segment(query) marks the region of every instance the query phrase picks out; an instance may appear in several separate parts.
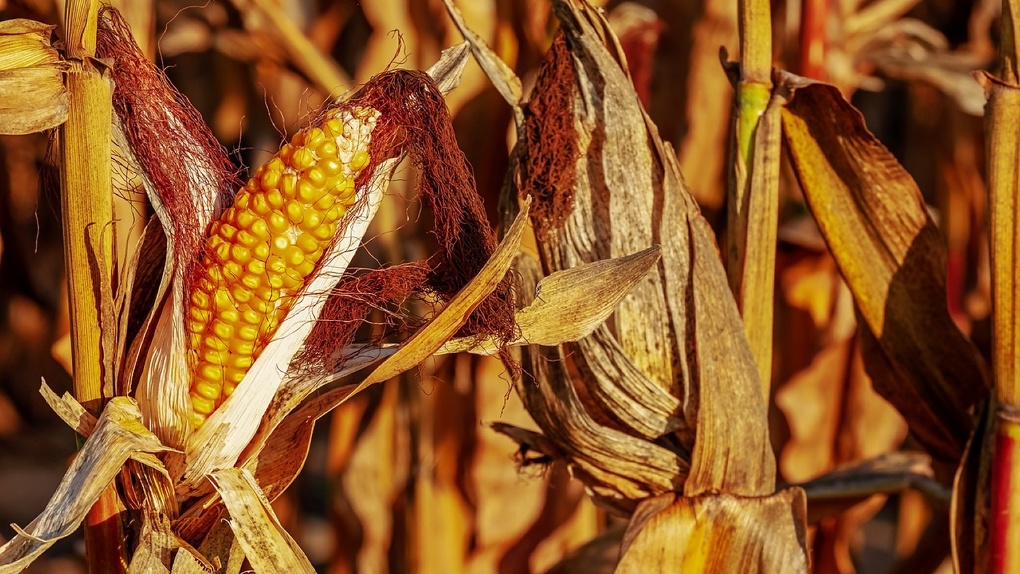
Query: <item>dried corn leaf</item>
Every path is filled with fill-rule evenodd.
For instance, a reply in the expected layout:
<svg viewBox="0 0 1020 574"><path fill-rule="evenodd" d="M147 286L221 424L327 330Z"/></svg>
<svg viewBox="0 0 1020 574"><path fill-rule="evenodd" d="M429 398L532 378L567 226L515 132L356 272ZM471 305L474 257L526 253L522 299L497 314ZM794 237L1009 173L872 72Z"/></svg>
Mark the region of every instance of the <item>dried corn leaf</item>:
<svg viewBox="0 0 1020 574"><path fill-rule="evenodd" d="M198 550L186 546L176 555L171 572L175 574L207 574L212 571L221 574L236 574L240 571L244 563L245 557L227 520L219 520L220 516L217 512L216 520L205 531L205 536Z"/></svg>
<svg viewBox="0 0 1020 574"><path fill-rule="evenodd" d="M65 121L68 111L68 99L62 75L67 66L61 61L57 52L51 45L50 38L55 27L26 19L16 19L0 22L0 134L24 134L42 131L56 127Z"/></svg>
<svg viewBox="0 0 1020 574"><path fill-rule="evenodd" d="M212 472L210 479L225 504L230 515L228 522L249 563L256 573L276 574L281 572L294 573L305 572L310 574L316 572L297 544L282 527L270 504L259 488L253 476L244 469L228 468Z"/></svg>
<svg viewBox="0 0 1020 574"><path fill-rule="evenodd" d="M145 510L142 515L138 546L132 555L128 570L128 574L170 574L170 557L172 551L179 547L177 539L173 533L166 515Z"/></svg>
<svg viewBox="0 0 1020 574"><path fill-rule="evenodd" d="M939 234L927 213L916 184L892 156L866 129L859 113L848 104L834 87L810 83L787 74L781 80L789 101L783 112L784 134L800 184L822 232L852 292L862 319L860 327L866 365L878 391L899 409L918 438L935 457L957 461L973 426L967 409L988 391L986 368L975 347L959 331L946 311L945 259Z"/></svg>
<svg viewBox="0 0 1020 574"><path fill-rule="evenodd" d="M168 450L142 423L141 414L133 400L117 396L109 402L100 416L93 433L85 442L45 509L35 520L0 548L0 574L13 574L21 571L52 544L74 532L103 491L111 484L125 462L134 454L163 452Z"/></svg>
<svg viewBox="0 0 1020 574"><path fill-rule="evenodd" d="M697 573L717 572L766 573L780 572L789 573L808 571L807 556L797 544L777 544L776 540L804 542L805 495L799 488L790 488L766 497L746 498L724 494L707 495L692 498L669 495L644 501L635 513L624 539L617 574L624 574L666 571Z"/></svg>
<svg viewBox="0 0 1020 574"><path fill-rule="evenodd" d="M640 252L624 257L584 264L550 274L539 281L531 304L517 312L516 319L519 336L509 344L555 345L578 340L589 335L613 313L621 300L647 273L659 259L660 251L658 247L651 247ZM439 353L470 352L484 354L496 354L498 343L492 336L479 342L476 338L451 339L440 348Z"/></svg>

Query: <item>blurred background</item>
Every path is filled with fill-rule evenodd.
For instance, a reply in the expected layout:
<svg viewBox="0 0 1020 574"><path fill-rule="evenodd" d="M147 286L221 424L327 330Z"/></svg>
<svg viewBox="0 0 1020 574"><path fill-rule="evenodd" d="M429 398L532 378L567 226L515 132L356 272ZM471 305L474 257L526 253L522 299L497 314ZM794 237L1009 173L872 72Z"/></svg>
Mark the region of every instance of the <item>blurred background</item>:
<svg viewBox="0 0 1020 574"><path fill-rule="evenodd" d="M531 460L508 439L487 428L495 420L533 428L500 362L466 355L433 359L418 372L369 390L320 421L304 473L274 507L319 570L330 573L421 572L547 572L575 552L586 561L580 571L561 563L556 572L612 570L612 547L597 542L617 537L625 522L595 507L565 468ZM865 116L868 125L914 175L944 233L948 254L949 306L960 327L987 350L989 311L982 125L984 95L973 74L989 65L995 49L998 2L981 0L776 0L772 2L775 66L838 86ZM445 48L461 41L440 0L291 0L179 1L124 0L117 3L131 23L141 47L195 105L242 170L257 167L329 97L338 97L388 67L428 68ZM59 200L48 134L0 137L0 542L12 535L11 523L26 525L44 507L74 451L74 436L37 393L41 377L59 393L70 389L68 327ZM845 464L912 447L904 422L873 390L856 351L853 303L788 171L783 173L771 433L783 482L800 483ZM717 232L724 223L732 90L719 59L737 52L736 0L601 1L628 57L635 88L666 141L673 143L687 182ZM947 506L912 491L873 497L840 514L813 511L810 537L815 572L944 572L949 546ZM468 156L493 223L513 137L510 110L472 61L448 102L461 146ZM457 0L467 23L513 68L528 89L557 27L548 0ZM376 221L360 265L421 259L431 252L428 217L413 200L415 173L404 167ZM27 18L58 25L64 9L60 0L0 0L0 19ZM76 537L60 542L28 571L81 573L83 543ZM146 207L138 198L125 198L117 217L132 223Z"/></svg>

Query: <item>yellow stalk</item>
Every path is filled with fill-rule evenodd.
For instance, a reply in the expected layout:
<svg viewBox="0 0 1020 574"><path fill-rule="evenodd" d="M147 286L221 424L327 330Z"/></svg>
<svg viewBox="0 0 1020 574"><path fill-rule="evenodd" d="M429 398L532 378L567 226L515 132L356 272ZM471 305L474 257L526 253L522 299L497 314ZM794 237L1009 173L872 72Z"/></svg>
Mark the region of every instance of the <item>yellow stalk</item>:
<svg viewBox="0 0 1020 574"><path fill-rule="evenodd" d="M113 267L111 168L112 86L89 59L95 54L98 1L70 1L66 4L64 36L69 67L66 80L69 97L68 118L61 130L61 184L65 253L70 309L73 384L76 399L95 415L103 406L103 384L112 374L113 357L105 356L102 329L104 311L112 312L110 271ZM119 513L122 508L116 489L111 484L89 512L85 525L87 559L91 572L122 572L126 570Z"/></svg>
<svg viewBox="0 0 1020 574"><path fill-rule="evenodd" d="M727 267L730 285L743 318L745 331L757 366L764 400L769 399L771 378L774 272L775 247L778 217L778 167L780 132L778 113L765 114L771 95L771 14L768 0L741 0L739 13L741 42L740 73L736 86L733 170L728 194Z"/></svg>

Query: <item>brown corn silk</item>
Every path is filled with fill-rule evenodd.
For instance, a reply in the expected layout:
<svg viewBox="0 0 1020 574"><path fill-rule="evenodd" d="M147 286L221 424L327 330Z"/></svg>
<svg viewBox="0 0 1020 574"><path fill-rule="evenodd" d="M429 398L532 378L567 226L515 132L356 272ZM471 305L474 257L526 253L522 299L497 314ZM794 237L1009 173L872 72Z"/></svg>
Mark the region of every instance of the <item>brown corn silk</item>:
<svg viewBox="0 0 1020 574"><path fill-rule="evenodd" d="M539 235L543 236L552 228L560 228L573 208L575 169L579 151L571 110L573 103L571 92L576 81L565 37L561 31L556 36L539 71L532 97L523 109L526 129L522 137L526 143L522 160L530 177L522 179L518 192L520 197L532 196L535 201L530 215Z"/></svg>
<svg viewBox="0 0 1020 574"><path fill-rule="evenodd" d="M374 308L390 303L398 303L413 294L431 294L443 302L456 294L482 267L495 249L496 241L476 188L470 165L457 143L448 108L435 82L425 72L397 70L375 76L349 100L347 104L373 107L381 112L373 136L371 163L375 163L407 152L420 173L418 189L423 201L432 209L434 221L433 232L441 251L421 266L405 265L374 271L359 277L351 270L335 289L306 345L300 361L308 364L336 368L337 357L335 349L353 340L360 321ZM493 334L502 342L511 341L515 331L512 280L509 274L492 295L481 303L458 334L464 336ZM416 321L411 316L400 319L393 315L396 323ZM513 368L514 363L504 350L500 355Z"/></svg>

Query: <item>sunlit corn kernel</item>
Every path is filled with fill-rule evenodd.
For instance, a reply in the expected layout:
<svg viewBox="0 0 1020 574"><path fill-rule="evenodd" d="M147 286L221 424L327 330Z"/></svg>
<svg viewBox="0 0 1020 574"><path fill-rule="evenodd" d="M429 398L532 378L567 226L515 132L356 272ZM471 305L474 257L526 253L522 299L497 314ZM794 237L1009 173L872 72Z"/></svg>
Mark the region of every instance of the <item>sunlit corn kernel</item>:
<svg viewBox="0 0 1020 574"><path fill-rule="evenodd" d="M228 366L237 369L246 369L250 368L254 361L251 356L236 355L229 357ZM257 334L257 328L254 328L254 329Z"/></svg>
<svg viewBox="0 0 1020 574"><path fill-rule="evenodd" d="M257 214L264 217L269 214L272 210L265 197L263 194L257 194L252 197L251 204L252 205L251 209ZM253 225L260 223L265 224L264 220L257 220Z"/></svg>
<svg viewBox="0 0 1020 574"><path fill-rule="evenodd" d="M200 334L204 331L207 321L203 320L198 320L192 319L187 322L187 327L190 333L194 335ZM200 340L200 337L197 338Z"/></svg>
<svg viewBox="0 0 1020 574"><path fill-rule="evenodd" d="M230 224L224 224L219 227L218 233L218 237L221 237L224 241L228 242L232 242L236 236L237 231L238 231L236 227Z"/></svg>
<svg viewBox="0 0 1020 574"><path fill-rule="evenodd" d="M291 224L287 217L278 212L271 212L267 218L268 231L273 234L278 234L283 232L290 228Z"/></svg>
<svg viewBox="0 0 1020 574"><path fill-rule="evenodd" d="M283 288L288 289L294 289L301 286L307 276L300 274L296 269L288 269L286 272L279 276L279 280Z"/></svg>
<svg viewBox="0 0 1020 574"><path fill-rule="evenodd" d="M265 274L265 263L264 259L253 259L248 262L246 268L249 274L256 276L260 276Z"/></svg>
<svg viewBox="0 0 1020 574"><path fill-rule="evenodd" d="M218 288L213 295L213 299L217 313L221 313L226 310L231 310L234 308L233 301L228 292L225 288Z"/></svg>
<svg viewBox="0 0 1020 574"><path fill-rule="evenodd" d="M279 210L284 204L286 200L281 190L275 187L268 190L265 194L265 198L272 209Z"/></svg>
<svg viewBox="0 0 1020 574"><path fill-rule="evenodd" d="M199 377L206 381L213 382L219 381L221 379L224 367L220 364L210 364L208 363L201 366L198 372ZM206 398L214 399L218 396L210 396Z"/></svg>
<svg viewBox="0 0 1020 574"><path fill-rule="evenodd" d="M306 211L305 216L299 227L305 231L311 232L322 224L324 218L321 212L313 210Z"/></svg>
<svg viewBox="0 0 1020 574"><path fill-rule="evenodd" d="M268 283L272 288L277 290L282 289L286 286L287 287L292 287L286 284L282 278L282 274L273 274L266 278Z"/></svg>
<svg viewBox="0 0 1020 574"><path fill-rule="evenodd" d="M321 189L327 181L327 175L319 167L313 167L306 172L306 177L309 182Z"/></svg>
<svg viewBox="0 0 1020 574"><path fill-rule="evenodd" d="M254 342L245 341L235 338L231 338L228 344L230 351L236 354L243 355L252 355L254 348Z"/></svg>
<svg viewBox="0 0 1020 574"><path fill-rule="evenodd" d="M335 232L336 224L329 222L324 222L314 229L309 230L312 236L323 242L332 238Z"/></svg>
<svg viewBox="0 0 1020 574"><path fill-rule="evenodd" d="M217 284L223 280L222 274L218 265L212 265L207 269L207 274L209 279Z"/></svg>
<svg viewBox="0 0 1020 574"><path fill-rule="evenodd" d="M198 324L203 325L209 321L211 317L211 312L207 309L203 309L198 307L192 306L189 310L190 319Z"/></svg>
<svg viewBox="0 0 1020 574"><path fill-rule="evenodd" d="M220 398L222 390L222 386L209 380L204 380L195 385L194 390L200 397L214 401Z"/></svg>
<svg viewBox="0 0 1020 574"><path fill-rule="evenodd" d="M272 290L267 286L263 288L261 286L254 291L255 296L249 300L249 304L252 309L261 316L263 316L271 311L275 306L275 302L259 296L258 293L264 288L267 292Z"/></svg>
<svg viewBox="0 0 1020 574"><path fill-rule="evenodd" d="M293 223L297 224L302 222L304 218L305 212L304 206L300 203L296 201L289 201L285 207L285 211L289 220Z"/></svg>
<svg viewBox="0 0 1020 574"><path fill-rule="evenodd" d="M342 205L337 205L330 208L325 212L325 218L331 222L336 222L345 214L346 210Z"/></svg>
<svg viewBox="0 0 1020 574"><path fill-rule="evenodd" d="M302 232L295 240L295 245L306 253L310 253L319 248L319 241L310 234L306 232Z"/></svg>
<svg viewBox="0 0 1020 574"><path fill-rule="evenodd" d="M203 397L194 392L193 391L190 395L192 406L194 411L207 416L212 413L216 406L215 401Z"/></svg>
<svg viewBox="0 0 1020 574"><path fill-rule="evenodd" d="M295 196L298 179L297 174L288 172L283 174L279 188L284 198L289 199L293 199Z"/></svg>
<svg viewBox="0 0 1020 574"><path fill-rule="evenodd" d="M220 261L226 261L230 259L230 254L231 244L224 242L217 244L213 249L213 252L216 258Z"/></svg>
<svg viewBox="0 0 1020 574"><path fill-rule="evenodd" d="M252 297L251 291L241 283L237 282L229 288L231 295L237 303L247 303Z"/></svg>
<svg viewBox="0 0 1020 574"><path fill-rule="evenodd" d="M241 382L242 382L246 373L245 371L237 369L227 369L224 377L224 381L228 384L233 383L235 386Z"/></svg>
<svg viewBox="0 0 1020 574"><path fill-rule="evenodd" d="M362 150L358 150L354 155L350 162L350 166L353 171L359 171L363 169L369 162L370 157L368 153Z"/></svg>
<svg viewBox="0 0 1020 574"><path fill-rule="evenodd" d="M266 239L271 235L267 221L264 219L259 219L254 222L250 230L251 234L261 241ZM269 215L267 211L267 216Z"/></svg>
<svg viewBox="0 0 1020 574"><path fill-rule="evenodd" d="M249 306L248 308L244 309L241 315L241 320L250 325L259 325L263 320L263 314L256 311Z"/></svg>
<svg viewBox="0 0 1020 574"><path fill-rule="evenodd" d="M305 258L305 254L300 248L295 245L288 245L283 252L282 256L285 262L289 266L296 266L301 264Z"/></svg>
<svg viewBox="0 0 1020 574"><path fill-rule="evenodd" d="M336 118L332 118L327 121L325 126L328 134L332 137L339 137L343 135L344 131L344 125L340 120Z"/></svg>
<svg viewBox="0 0 1020 574"><path fill-rule="evenodd" d="M318 262L322 258L323 254L323 250L321 247L307 254L306 258L306 262L311 261L313 264Z"/></svg>
<svg viewBox="0 0 1020 574"><path fill-rule="evenodd" d="M278 158L286 165L290 165L294 150L295 150L294 146L288 143L283 145L278 153Z"/></svg>
<svg viewBox="0 0 1020 574"><path fill-rule="evenodd" d="M252 233L247 230L240 230L237 234L236 238L236 242L244 246L249 248L253 247L258 243L259 239Z"/></svg>
<svg viewBox="0 0 1020 574"><path fill-rule="evenodd" d="M287 266L286 262L279 255L271 255L266 262L266 268L270 275L282 273L286 270Z"/></svg>
<svg viewBox="0 0 1020 574"><path fill-rule="evenodd" d="M256 309L254 304L256 299L266 302L272 303L276 301L280 298L280 293L278 289L271 288L268 284L261 284L252 292L255 296L251 302L252 304L252 308Z"/></svg>
<svg viewBox="0 0 1020 574"><path fill-rule="evenodd" d="M280 171L264 168L262 171L260 178L260 182L264 189L275 189L279 183L281 174Z"/></svg>
<svg viewBox="0 0 1020 574"><path fill-rule="evenodd" d="M201 290L196 290L191 294L190 301L194 309L209 310L211 303L208 293Z"/></svg>
<svg viewBox="0 0 1020 574"><path fill-rule="evenodd" d="M240 264L235 261L229 261L223 264L223 273L226 278L231 281L239 279L243 275L244 269Z"/></svg>
<svg viewBox="0 0 1020 574"><path fill-rule="evenodd" d="M326 133L320 128L314 127L305 132L304 145L308 148L312 148L317 149L326 139Z"/></svg>
<svg viewBox="0 0 1020 574"><path fill-rule="evenodd" d="M270 250L272 255L281 256L291 244L289 237L283 234L281 234L273 237Z"/></svg>
<svg viewBox="0 0 1020 574"><path fill-rule="evenodd" d="M325 194L314 203L314 208L320 211L324 211L330 209L334 205L336 201L335 197L330 194Z"/></svg>
<svg viewBox="0 0 1020 574"><path fill-rule="evenodd" d="M316 149L316 153L320 160L320 163L327 160L337 158L339 150L335 142L331 140L325 140Z"/></svg>
<svg viewBox="0 0 1020 574"><path fill-rule="evenodd" d="M235 332L236 336L241 339L247 341L253 341L257 338L258 332L257 327L250 325L242 325L238 326Z"/></svg>
<svg viewBox="0 0 1020 574"><path fill-rule="evenodd" d="M240 244L234 244L230 249L230 255L233 261L239 264L244 265L247 261L251 259L252 254L250 248Z"/></svg>
<svg viewBox="0 0 1020 574"><path fill-rule="evenodd" d="M232 383L226 383L223 388L223 393L224 399L230 397L236 389L236 385Z"/></svg>
<svg viewBox="0 0 1020 574"><path fill-rule="evenodd" d="M313 272L315 264L312 259L307 259L297 267L298 272L305 277L309 276Z"/></svg>
<svg viewBox="0 0 1020 574"><path fill-rule="evenodd" d="M327 176L338 176L343 170L343 165L338 159L329 159L324 161L320 162L319 166Z"/></svg>
<svg viewBox="0 0 1020 574"><path fill-rule="evenodd" d="M190 418L191 428L197 429L201 427L204 423L208 415L197 412L193 407L193 412L191 413Z"/></svg>
<svg viewBox="0 0 1020 574"><path fill-rule="evenodd" d="M226 323L233 324L239 321L240 315L235 306L230 308L223 310L219 312L219 318Z"/></svg>
<svg viewBox="0 0 1020 574"><path fill-rule="evenodd" d="M262 281L260 276L247 273L241 277L241 283L246 287L250 289L256 289L261 286Z"/></svg>
<svg viewBox="0 0 1020 574"><path fill-rule="evenodd" d="M235 220L239 228L240 229L249 229L252 224L256 219L256 217L252 212L245 210L247 211L240 212L235 216ZM238 238L242 237L239 229Z"/></svg>
<svg viewBox="0 0 1020 574"><path fill-rule="evenodd" d="M218 320L214 320L212 324L212 332L218 337L223 340L228 341L233 338L234 332L234 326Z"/></svg>
<svg viewBox="0 0 1020 574"><path fill-rule="evenodd" d="M264 240L257 245L253 249L253 259L260 260L265 260L269 256L270 252L269 243Z"/></svg>
<svg viewBox="0 0 1020 574"><path fill-rule="evenodd" d="M297 199L306 204L312 204L326 193L326 191L315 185L309 180L305 179L299 183L298 194Z"/></svg>
<svg viewBox="0 0 1020 574"><path fill-rule="evenodd" d="M203 347L209 349L217 351L224 351L228 350L228 347L224 341L216 337L211 336L207 336L203 338L202 343Z"/></svg>
<svg viewBox="0 0 1020 574"><path fill-rule="evenodd" d="M250 195L247 193L238 193L234 200L233 207L235 213L240 213L244 211L247 211L250 205Z"/></svg>

